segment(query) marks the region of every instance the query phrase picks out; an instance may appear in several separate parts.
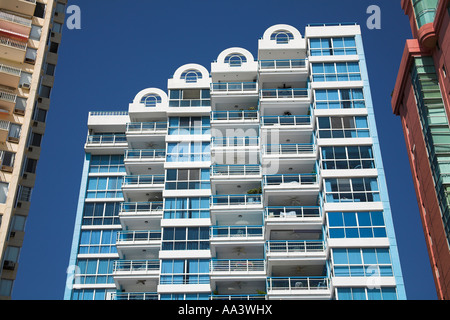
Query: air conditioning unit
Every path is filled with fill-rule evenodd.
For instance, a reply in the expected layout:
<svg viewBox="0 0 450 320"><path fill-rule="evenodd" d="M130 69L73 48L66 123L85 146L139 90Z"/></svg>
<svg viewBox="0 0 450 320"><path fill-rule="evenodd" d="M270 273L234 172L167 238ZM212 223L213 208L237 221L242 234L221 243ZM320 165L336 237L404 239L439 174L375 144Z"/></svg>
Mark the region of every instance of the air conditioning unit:
<svg viewBox="0 0 450 320"><path fill-rule="evenodd" d="M14 270L16 263L12 261L6 260L5 260L3 265L3 269L8 270Z"/></svg>
<svg viewBox="0 0 450 320"><path fill-rule="evenodd" d="M1 167L1 171L8 172L12 173L11 172L13 171L13 167L5 165L2 165Z"/></svg>
<svg viewBox="0 0 450 320"><path fill-rule="evenodd" d="M30 90L31 86L31 84L29 83L25 83L21 84L21 87L24 89Z"/></svg>

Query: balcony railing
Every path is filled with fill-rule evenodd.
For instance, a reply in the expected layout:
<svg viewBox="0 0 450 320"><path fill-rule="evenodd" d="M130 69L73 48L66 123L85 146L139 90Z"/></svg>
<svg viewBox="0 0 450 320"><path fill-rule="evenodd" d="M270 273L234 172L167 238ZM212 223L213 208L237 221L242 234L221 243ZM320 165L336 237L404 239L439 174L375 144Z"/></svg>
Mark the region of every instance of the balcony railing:
<svg viewBox="0 0 450 320"><path fill-rule="evenodd" d="M285 278L279 277L271 277L267 279L267 288L270 293L270 291L274 292L278 290L289 291L295 294L295 291L310 290L328 290L330 287L330 283L329 278L325 277L289 277Z"/></svg>
<svg viewBox="0 0 450 320"><path fill-rule="evenodd" d="M261 165L213 165L211 172L211 177L235 176L257 176L261 175Z"/></svg>
<svg viewBox="0 0 450 320"><path fill-rule="evenodd" d="M284 89L261 89L260 92L260 98L263 99L290 99L307 98L309 97L308 90L309 89L297 88L285 88L287 89L282 88Z"/></svg>
<svg viewBox="0 0 450 320"><path fill-rule="evenodd" d="M240 111L212 111L211 114L211 121L239 121L254 120L258 120L258 111L256 110L242 110Z"/></svg>
<svg viewBox="0 0 450 320"><path fill-rule="evenodd" d="M282 174L280 175L265 175L263 178L263 182L265 186L283 186L289 188L289 187L304 186L306 185L309 186L317 184L318 180L317 178L317 174Z"/></svg>
<svg viewBox="0 0 450 320"><path fill-rule="evenodd" d="M163 210L163 204L162 200L157 202L125 202L121 203L120 210L121 213L136 213L134 214L142 213L146 213L159 212Z"/></svg>
<svg viewBox="0 0 450 320"><path fill-rule="evenodd" d="M29 27L31 27L32 24L30 19L26 19L3 11L0 11L0 19L5 20L23 25Z"/></svg>
<svg viewBox="0 0 450 320"><path fill-rule="evenodd" d="M259 66L261 70L280 70L291 69L306 68L306 59L282 59L280 60L260 60L259 62Z"/></svg>
<svg viewBox="0 0 450 320"><path fill-rule="evenodd" d="M210 230L210 239L233 238L261 238L264 234L264 226L213 226Z"/></svg>
<svg viewBox="0 0 450 320"><path fill-rule="evenodd" d="M115 260L114 263L113 271L114 273L123 272L140 272L155 271L159 271L160 269L160 260Z"/></svg>
<svg viewBox="0 0 450 320"><path fill-rule="evenodd" d="M12 93L1 91L0 92L0 100L8 102L15 103L17 98L17 95Z"/></svg>
<svg viewBox="0 0 450 320"><path fill-rule="evenodd" d="M210 152L206 152L204 153L185 153L187 154L179 153L168 153L167 156L166 161L169 162L201 162L210 161L211 159L211 154Z"/></svg>
<svg viewBox="0 0 450 320"><path fill-rule="evenodd" d="M16 76L20 76L22 71L20 70L22 69L17 68L2 64L0 64L0 72L4 73L8 73L8 74Z"/></svg>
<svg viewBox="0 0 450 320"><path fill-rule="evenodd" d="M315 152L316 148L315 144L268 144L262 146L262 153L266 155L291 155L310 154Z"/></svg>
<svg viewBox="0 0 450 320"><path fill-rule="evenodd" d="M87 138L87 143L90 144L126 144L127 142L126 136L123 134L110 134L108 135L89 135Z"/></svg>
<svg viewBox="0 0 450 320"><path fill-rule="evenodd" d="M215 195L211 196L211 206L225 207L230 206L239 206L258 205L262 205L262 194L249 194L247 195Z"/></svg>
<svg viewBox="0 0 450 320"><path fill-rule="evenodd" d="M212 140L212 147L247 147L258 146L259 144L259 137L213 137Z"/></svg>
<svg viewBox="0 0 450 320"><path fill-rule="evenodd" d="M263 127L264 126L310 126L311 124L311 116L265 116L261 117Z"/></svg>
<svg viewBox="0 0 450 320"><path fill-rule="evenodd" d="M211 86L211 93L220 92L243 92L256 91L257 87L257 83L255 82L225 82L221 83L212 83Z"/></svg>
<svg viewBox="0 0 450 320"><path fill-rule="evenodd" d="M234 260L211 260L210 267L210 272L227 273L244 273L261 272L265 272L266 266L265 260L245 260Z"/></svg>
<svg viewBox="0 0 450 320"><path fill-rule="evenodd" d="M309 207L287 206L283 206L279 207L265 207L265 213L266 219L269 218L283 219L290 218L321 218L322 216L320 207Z"/></svg>
<svg viewBox="0 0 450 320"><path fill-rule="evenodd" d="M117 242L120 243L141 242L158 241L162 239L161 235L162 235L161 231L157 230L158 231L150 231L144 230L146 231L121 231L117 233Z"/></svg>
<svg viewBox="0 0 450 320"><path fill-rule="evenodd" d="M143 293L136 292L133 292L129 293L113 293L112 296L112 300L158 300L159 295L157 294L159 293L147 293L143 292Z"/></svg>
<svg viewBox="0 0 450 320"><path fill-rule="evenodd" d="M127 130L126 128L127 133L138 133L167 132L168 126L167 122L137 122L135 123L127 123Z"/></svg>
<svg viewBox="0 0 450 320"><path fill-rule="evenodd" d="M157 185L164 184L165 179L164 175L132 175L128 176L125 176L123 184L125 186L130 186L149 185Z"/></svg>
<svg viewBox="0 0 450 320"><path fill-rule="evenodd" d="M5 37L0 36L0 44L4 45L21 50L25 51L27 47L27 45L26 43L15 40Z"/></svg>
<svg viewBox="0 0 450 320"><path fill-rule="evenodd" d="M125 160L139 160L146 159L150 160L161 159L165 159L166 155L166 151L163 149L150 149L146 150L126 150L125 153Z"/></svg>
<svg viewBox="0 0 450 320"><path fill-rule="evenodd" d="M266 295L260 294L256 294L252 295L212 295L210 296L210 300L264 300L266 299Z"/></svg>
<svg viewBox="0 0 450 320"><path fill-rule="evenodd" d="M294 253L309 253L314 252L312 253L323 252L325 249L325 242L323 241L310 240L296 241L274 241L272 240L267 242L266 251L267 249L267 254L276 253L276 254L283 253L287 254Z"/></svg>

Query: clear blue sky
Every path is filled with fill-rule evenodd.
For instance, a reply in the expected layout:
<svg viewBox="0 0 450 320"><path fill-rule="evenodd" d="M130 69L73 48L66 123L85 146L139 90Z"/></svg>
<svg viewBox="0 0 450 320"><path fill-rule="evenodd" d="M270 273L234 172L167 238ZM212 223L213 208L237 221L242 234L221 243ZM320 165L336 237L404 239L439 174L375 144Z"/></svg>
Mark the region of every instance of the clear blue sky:
<svg viewBox="0 0 450 320"><path fill-rule="evenodd" d="M317 0L313 1L297 0L168 0L164 1L70 0L70 4L78 5L81 10L81 30L64 29L51 105L37 175L20 263L12 299L63 299L80 183L89 111L128 110L128 105L140 90L148 87L167 88L167 81L178 67L187 63L198 63L210 70L210 65L224 49L236 46L246 48L256 57L258 40L269 26L281 23L293 25L303 34L307 23L340 22L356 22L361 24L379 134L407 295L409 299L437 299L423 235L400 119L392 114L390 99L406 39L411 37L409 23L400 6L400 0ZM381 30L368 30L366 8L374 3L381 8Z"/></svg>

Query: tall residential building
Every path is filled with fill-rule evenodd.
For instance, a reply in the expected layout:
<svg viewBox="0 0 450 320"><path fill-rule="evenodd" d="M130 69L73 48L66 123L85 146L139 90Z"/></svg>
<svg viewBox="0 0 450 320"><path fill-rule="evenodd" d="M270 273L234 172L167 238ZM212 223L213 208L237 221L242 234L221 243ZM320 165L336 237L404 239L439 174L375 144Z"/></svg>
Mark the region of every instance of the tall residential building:
<svg viewBox="0 0 450 320"><path fill-rule="evenodd" d="M242 299L406 299L385 177L378 139L360 29L356 24L307 25L304 37L294 26L276 25L267 29L260 40L257 61L247 49L235 47L224 50L211 65L210 71L197 63L180 66L168 82L167 92L151 87L138 93L126 112L90 112L88 122L88 133L65 299L221 300Z"/></svg>
<svg viewBox="0 0 450 320"><path fill-rule="evenodd" d="M437 293L438 299L450 299L450 213L449 209L450 199L450 127L448 118L450 110L450 84L447 72L450 68L450 19L449 10L450 2L446 0L402 0L401 4L410 21L413 39L407 40L392 98L392 111L401 118L418 204Z"/></svg>
<svg viewBox="0 0 450 320"><path fill-rule="evenodd" d="M30 199L36 176L36 167L40 156L41 144L45 129L46 116L49 108L51 91L53 86L62 29L64 24L66 0L0 0L0 163L0 299L10 299L12 290L18 267L18 260L24 237L25 225L30 205Z"/></svg>

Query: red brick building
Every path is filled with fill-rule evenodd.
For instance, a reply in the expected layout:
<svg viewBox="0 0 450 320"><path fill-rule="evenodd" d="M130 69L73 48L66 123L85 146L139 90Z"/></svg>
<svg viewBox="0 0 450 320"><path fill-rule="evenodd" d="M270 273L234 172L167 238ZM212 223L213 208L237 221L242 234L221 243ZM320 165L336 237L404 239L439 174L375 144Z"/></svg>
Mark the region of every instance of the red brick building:
<svg viewBox="0 0 450 320"><path fill-rule="evenodd" d="M433 271L438 299L450 299L450 127L449 123L450 107L450 0L401 0L401 5L410 22L413 39L407 40L392 98L393 113L400 116L401 120L420 212L431 265Z"/></svg>

